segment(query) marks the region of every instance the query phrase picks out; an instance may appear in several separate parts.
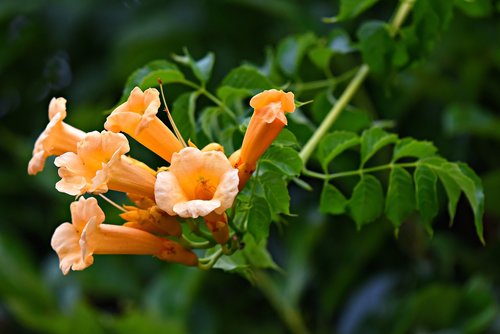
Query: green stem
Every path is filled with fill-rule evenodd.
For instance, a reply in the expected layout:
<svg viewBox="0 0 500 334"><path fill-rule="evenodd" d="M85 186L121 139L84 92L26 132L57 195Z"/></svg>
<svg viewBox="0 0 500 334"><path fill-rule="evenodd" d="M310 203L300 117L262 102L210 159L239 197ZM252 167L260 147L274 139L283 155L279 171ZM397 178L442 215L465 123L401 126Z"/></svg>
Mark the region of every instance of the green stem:
<svg viewBox="0 0 500 334"><path fill-rule="evenodd" d="M306 82L301 82L294 84L290 86L290 90L297 92L300 92L310 90L314 90L329 87L336 84L336 80L335 78L331 78L329 79Z"/></svg>
<svg viewBox="0 0 500 334"><path fill-rule="evenodd" d="M219 107L235 122L237 121L235 115L230 108L214 95L207 91L206 88L188 80L181 80L177 82L185 85L195 89L201 94L202 94L210 100Z"/></svg>
<svg viewBox="0 0 500 334"><path fill-rule="evenodd" d="M290 85L290 90L297 92L320 89L334 86L349 79L353 77L357 70L357 67L344 73L337 77L314 81L306 82L301 82Z"/></svg>
<svg viewBox="0 0 500 334"><path fill-rule="evenodd" d="M367 64L363 64L359 69L342 94L337 102L332 108L316 131L304 146L300 153L300 155L305 167L308 160L312 154L319 142L331 127L358 90L361 85L366 78L369 72L369 68ZM390 23L390 28L391 36L395 36L399 30L402 24L410 12L416 0L402 0L393 18Z"/></svg>
<svg viewBox="0 0 500 334"><path fill-rule="evenodd" d="M208 257L199 259L198 268L204 270L208 270L212 268L213 266L217 261L223 254L223 252L222 247L215 252L215 253Z"/></svg>
<svg viewBox="0 0 500 334"><path fill-rule="evenodd" d="M402 0L399 7L390 23L390 32L392 37L394 37L397 33L408 15L411 11L414 5L417 0Z"/></svg>
<svg viewBox="0 0 500 334"><path fill-rule="evenodd" d="M418 164L418 162L414 162L410 163L391 163L374 167L358 169L357 170L341 172L337 173L329 174L325 174L312 171L305 169L303 170L303 174L307 176L319 179L325 180L329 180L344 177L359 175L367 173L385 170L394 168L395 166L408 168L409 167L416 167Z"/></svg>
<svg viewBox="0 0 500 334"><path fill-rule="evenodd" d="M358 70L356 74L344 91L337 102L327 115L319 127L302 149L299 154L305 166L305 165L319 142L327 132L340 115L343 110L357 91L369 72L369 65L363 64Z"/></svg>
<svg viewBox="0 0 500 334"><path fill-rule="evenodd" d="M198 222L193 219L186 219L186 221L190 230L196 235L210 242L215 243L215 242L211 234L201 229L200 228Z"/></svg>
<svg viewBox="0 0 500 334"><path fill-rule="evenodd" d="M204 249L211 248L215 243L211 241L203 241L199 242L193 241L189 239L183 234L181 237L180 242L182 245L191 249Z"/></svg>
<svg viewBox="0 0 500 334"><path fill-rule="evenodd" d="M265 272L261 270L255 270L254 273L255 284L262 292L270 302L271 304L278 313L287 326L291 333L296 334L308 334L309 332L300 313L296 308L292 306L290 302L284 299L279 291L278 286L274 280Z"/></svg>

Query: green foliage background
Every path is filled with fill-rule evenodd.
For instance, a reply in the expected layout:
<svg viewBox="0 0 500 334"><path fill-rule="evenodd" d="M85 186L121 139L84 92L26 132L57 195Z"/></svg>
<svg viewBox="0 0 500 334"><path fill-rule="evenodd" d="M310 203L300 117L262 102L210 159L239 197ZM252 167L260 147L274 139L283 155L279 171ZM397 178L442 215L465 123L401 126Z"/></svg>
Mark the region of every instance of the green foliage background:
<svg viewBox="0 0 500 334"><path fill-rule="evenodd" d="M406 333L410 332L491 333L500 332L499 298L500 214L500 114L500 43L499 1L455 1L449 11L438 6L434 14L412 17L415 28L401 31L409 49L402 53L381 28L393 12L397 1L379 1L354 19L328 26L320 18L340 13L340 18L359 13L360 7L340 7L337 1L238 0L196 1L6 1L0 2L0 197L0 333L148 333L152 332L193 333L285 333L289 331L280 316L291 317L299 309L308 327L316 333ZM317 78L330 56L329 70L333 76L344 74L364 60L350 49L365 36L375 36L376 43L362 43L358 46L374 55L366 60L373 72L353 101L349 114L334 125L335 129L359 132L375 120L400 136L432 141L446 160L466 162L481 176L486 196L484 222L486 246L482 246L476 235L473 213L463 195L458 202L454 226L450 230L446 202L446 189L439 185L437 195L441 204L433 224L434 233L431 239L415 214L408 217L395 238L392 223L401 219L390 215L357 231L355 222L343 215L324 215L344 212L344 206L320 205L323 182L305 178L315 190L308 193L293 183L289 185L292 217L286 219L286 224L272 224L268 247L280 270L270 273L276 289L261 290L240 276L214 270L208 272L162 263L152 258L127 256L100 256L91 268L62 277L56 257L49 244L54 227L69 219L69 197L54 190L57 173L49 160L45 172L32 178L25 172L34 142L47 123L47 104L52 96L64 96L68 101L68 122L86 131L101 129L107 111L119 102L127 76L150 61L182 54L185 46L196 60L213 51L215 62L208 90L214 89L232 69L246 62L262 67L271 49L285 65L280 76L289 79L298 91ZM333 49L311 48L317 36L334 39L332 28L343 28L352 40ZM300 100L315 99L313 106L300 109L317 124L330 97L304 92ZM313 131L310 123L295 117L289 126L302 144ZM134 157L153 163L152 153L133 145ZM174 85L165 87L172 101L189 90ZM354 157L348 153L337 162L341 168L350 169ZM356 180L346 179L338 186L343 189L353 188ZM338 190L329 186L325 191L342 203ZM365 212L353 218L363 225ZM421 58L419 62L408 67L408 59ZM304 59L299 68L291 55ZM393 177L407 179L403 171ZM327 141L323 142L324 152L329 153ZM419 0L418 7L430 2ZM369 5L377 1L360 1Z"/></svg>

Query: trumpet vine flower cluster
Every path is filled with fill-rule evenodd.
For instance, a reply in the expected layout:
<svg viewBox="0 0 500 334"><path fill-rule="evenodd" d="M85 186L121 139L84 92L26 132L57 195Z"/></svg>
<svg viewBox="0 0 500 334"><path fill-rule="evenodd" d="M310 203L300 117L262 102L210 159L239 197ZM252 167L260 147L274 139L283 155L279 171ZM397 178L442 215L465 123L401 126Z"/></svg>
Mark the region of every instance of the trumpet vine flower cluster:
<svg viewBox="0 0 500 334"><path fill-rule="evenodd" d="M43 170L48 156L54 156L60 179L55 186L58 191L78 197L70 206L71 223L67 222L56 228L50 244L59 257L61 271L66 274L71 270L83 270L93 263L93 254L135 254L150 255L165 261L206 268L213 264L213 259L200 258L197 249L217 246L228 255L240 248L237 238L230 227L230 220L226 211L234 206L236 196L243 188L255 170L258 160L287 123L285 113L295 111L294 94L272 89L257 94L249 102L254 111L244 137L241 148L227 157L222 146L217 143L212 143L200 149L190 142L188 146L172 121L173 132L157 115L161 104L159 91L153 87L144 91L137 87L131 91L127 101L119 106L108 116L104 125L105 130L86 133L64 122L67 113L65 98L53 98L49 105L49 123L37 140L28 167L28 174L33 175ZM125 193L132 203L122 205L114 204L123 212L119 215L124 221L123 225L105 224L105 215L95 197L84 197L85 194L97 195L109 201L103 194L110 190ZM130 147L125 133L163 159L166 165L154 169L128 155ZM185 232L190 232L200 238L203 242L190 240Z"/></svg>

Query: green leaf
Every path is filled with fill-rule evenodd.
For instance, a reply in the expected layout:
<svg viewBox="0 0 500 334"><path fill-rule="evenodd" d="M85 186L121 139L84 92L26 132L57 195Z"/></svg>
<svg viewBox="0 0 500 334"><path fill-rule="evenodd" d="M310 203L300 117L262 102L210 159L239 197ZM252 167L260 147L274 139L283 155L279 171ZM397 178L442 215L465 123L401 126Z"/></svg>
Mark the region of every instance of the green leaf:
<svg viewBox="0 0 500 334"><path fill-rule="evenodd" d="M483 232L484 199L484 193L481 179L477 175L470 167L463 163L458 163L459 168L464 175L472 181L474 186L472 188L464 186L469 182L462 181L458 183L468 199L473 211L476 230L477 235L483 244L485 243Z"/></svg>
<svg viewBox="0 0 500 334"><path fill-rule="evenodd" d="M474 214L474 218L477 234L483 244L484 244L483 232L484 194L481 179L477 176L473 170L463 163L451 163L443 159L433 158L422 160L439 175L445 189L450 200L451 209L450 216L454 216L456 205L458 198L456 187L452 185L452 181L456 184L465 195L469 202Z"/></svg>
<svg viewBox="0 0 500 334"><path fill-rule="evenodd" d="M291 131L287 129L282 129L280 133L274 141L273 141L272 145L278 147L292 147L299 148L300 146L296 137L294 133Z"/></svg>
<svg viewBox="0 0 500 334"><path fill-rule="evenodd" d="M361 137L361 164L362 166L379 150L385 146L393 143L397 142L398 138L396 134L390 134L386 132L380 128L372 128L364 131Z"/></svg>
<svg viewBox="0 0 500 334"><path fill-rule="evenodd" d="M158 80L159 79L165 84L183 81L185 79L183 74L176 65L165 60L155 60L136 70L128 78L123 91L123 95L121 101L123 101L127 99L131 91L137 86L144 90L148 88L157 86L159 85Z"/></svg>
<svg viewBox="0 0 500 334"><path fill-rule="evenodd" d="M395 50L395 43L391 37L386 23L379 21L370 21L363 24L358 31L357 35L360 40L360 46L364 62L369 66L372 72L380 76L389 72L391 68Z"/></svg>
<svg viewBox="0 0 500 334"><path fill-rule="evenodd" d="M445 109L443 120L445 133L453 136L464 135L471 135L499 141L500 139L500 134L498 130L500 126L500 118L496 116L491 112L476 105L460 104L452 104Z"/></svg>
<svg viewBox="0 0 500 334"><path fill-rule="evenodd" d="M258 176L258 180L264 191L266 199L269 204L271 212L274 215L282 213L285 214L290 214L289 205L290 207L290 197L288 192L287 185L281 174L272 171L268 171L263 174Z"/></svg>
<svg viewBox="0 0 500 334"><path fill-rule="evenodd" d="M341 29L333 29L328 36L328 46L334 53L341 54L346 54L355 51L355 48L348 33Z"/></svg>
<svg viewBox="0 0 500 334"><path fill-rule="evenodd" d="M324 136L324 138L320 141L317 152L318 158L323 167L323 169L327 172L329 163L337 156L346 150L350 148L359 144L360 140L356 133L352 132L342 131L335 131Z"/></svg>
<svg viewBox="0 0 500 334"><path fill-rule="evenodd" d="M227 104L236 104L236 109L243 109L246 108L240 104L242 104L242 100L264 90L270 89L274 86L271 81L256 68L249 65L243 65L235 69L234 69L225 77L217 91L217 95L221 100Z"/></svg>
<svg viewBox="0 0 500 334"><path fill-rule="evenodd" d="M270 165L282 173L288 176L298 176L302 169L302 161L297 151L291 148L287 147L276 147L272 146L268 148L259 161L262 164Z"/></svg>
<svg viewBox="0 0 500 334"><path fill-rule="evenodd" d="M454 3L460 10L469 16L478 18L487 16L492 14L493 10L492 0L455 0Z"/></svg>
<svg viewBox="0 0 500 334"><path fill-rule="evenodd" d="M413 16L411 25L401 30L402 42L406 46L411 58L415 61L429 54L433 49L437 41L441 34L448 25L451 19L453 10L453 0L442 0L438 1L432 0L420 0L415 2L413 10Z"/></svg>
<svg viewBox="0 0 500 334"><path fill-rule="evenodd" d="M328 48L329 47L323 46L317 46L309 51L308 54L309 57L315 66L316 65L320 70L325 70L329 68L330 60L331 56L333 55L333 51Z"/></svg>
<svg viewBox="0 0 500 334"><path fill-rule="evenodd" d="M259 243L263 240L268 238L269 232L269 228L271 221L271 214L268 202L263 198L255 195L252 199L248 214L248 220L247 224L248 228L248 232L254 237L256 242Z"/></svg>
<svg viewBox="0 0 500 334"><path fill-rule="evenodd" d="M268 240L264 239L257 243L253 236L249 234L246 234L243 239L245 245L242 252L246 259L252 266L252 267L266 269L279 269L278 265L275 263L267 249L267 241Z"/></svg>
<svg viewBox="0 0 500 334"><path fill-rule="evenodd" d="M218 134L218 142L224 147L227 152L233 152L235 151L234 144L234 135L238 127L234 126L227 126L219 133Z"/></svg>
<svg viewBox="0 0 500 334"><path fill-rule="evenodd" d="M356 223L358 230L364 225L373 221L379 217L383 211L384 205L384 196L382 187L378 179L371 175L366 175L364 174L354 189L351 197L348 203L348 209L352 218L353 218Z"/></svg>
<svg viewBox="0 0 500 334"><path fill-rule="evenodd" d="M335 17L335 21L342 21L356 17L369 8L375 4L379 0L340 0L340 9L339 14Z"/></svg>
<svg viewBox="0 0 500 334"><path fill-rule="evenodd" d="M210 79L213 67L215 61L215 57L213 53L211 52L204 57L194 63L197 65L193 68L194 75L195 74L198 79L203 82L206 82Z"/></svg>
<svg viewBox="0 0 500 334"><path fill-rule="evenodd" d="M189 66L195 76L200 82L204 84L210 79L215 59L214 53L210 52L202 58L198 60L193 59L188 50L184 48L184 55L173 55L173 59L178 62L185 65Z"/></svg>
<svg viewBox="0 0 500 334"><path fill-rule="evenodd" d="M385 213L388 218L396 229L398 229L404 221L415 209L415 190L413 185L412 176L403 168L398 166L394 166L390 174L389 183L385 205Z"/></svg>
<svg viewBox="0 0 500 334"><path fill-rule="evenodd" d="M320 212L335 215L337 215L345 213L347 204L348 202L344 195L335 187L329 183L325 182L322 191L320 201Z"/></svg>
<svg viewBox="0 0 500 334"><path fill-rule="evenodd" d="M172 112L172 116L180 133L186 141L189 139L196 141L195 121L195 117L196 101L199 95L199 92L196 91L184 93L177 98L174 102Z"/></svg>
<svg viewBox="0 0 500 334"><path fill-rule="evenodd" d="M206 107L201 113L199 120L201 129L210 141L214 141L215 134L220 133L221 129L220 129L218 120L219 116L223 113L222 109L218 107Z"/></svg>
<svg viewBox="0 0 500 334"><path fill-rule="evenodd" d="M440 169L434 169L439 178L444 188L448 198L448 210L450 221L450 225L452 227L456 211L457 204L460 197L461 192L461 188L459 186L451 176L446 172Z"/></svg>
<svg viewBox="0 0 500 334"><path fill-rule="evenodd" d="M285 74L289 76L293 76L297 74L301 63L304 56L316 41L317 39L315 35L311 33L307 33L302 35L289 37L284 39L279 45L277 49L277 57L280 67Z"/></svg>
<svg viewBox="0 0 500 334"><path fill-rule="evenodd" d="M416 199L417 209L420 213L422 219L428 233L432 234L432 228L431 223L438 212L438 202L436 186L437 181L437 177L433 170L428 166L423 164L418 164L414 173L414 179L416 191Z"/></svg>
<svg viewBox="0 0 500 334"><path fill-rule="evenodd" d="M223 87L227 86L235 88L239 88L249 90L261 90L270 89L274 86L270 80L265 76L256 68L252 66L248 65L243 65L230 71L228 75L224 78L220 86Z"/></svg>
<svg viewBox="0 0 500 334"><path fill-rule="evenodd" d="M393 155L392 162L395 162L401 158L406 157L413 157L419 159L426 158L432 156L437 152L437 148L433 144L432 142L426 141L419 141L412 138L404 138L397 143L394 149L394 153Z"/></svg>

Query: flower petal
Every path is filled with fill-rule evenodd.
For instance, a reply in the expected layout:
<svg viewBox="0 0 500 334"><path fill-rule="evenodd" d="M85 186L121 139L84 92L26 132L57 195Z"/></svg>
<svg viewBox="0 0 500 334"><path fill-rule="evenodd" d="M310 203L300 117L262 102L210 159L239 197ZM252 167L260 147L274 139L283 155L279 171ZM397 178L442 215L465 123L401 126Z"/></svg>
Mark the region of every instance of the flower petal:
<svg viewBox="0 0 500 334"><path fill-rule="evenodd" d="M213 198L219 200L222 205L214 210L217 214L221 214L227 209L231 207L238 192L238 186L239 182L238 171L237 169L232 169L224 174L221 181L218 186Z"/></svg>
<svg viewBox="0 0 500 334"><path fill-rule="evenodd" d="M157 174L157 179L155 185L155 200L159 208L165 211L170 215L177 215L173 208L176 203L188 201L176 177L168 171L165 172L161 172Z"/></svg>
<svg viewBox="0 0 500 334"><path fill-rule="evenodd" d="M55 231L51 240L51 246L58 255L60 262L60 268L63 274L66 275L70 269L77 270L82 270L89 266L92 263L85 263L82 259L81 251L79 243L80 235L72 224L68 223L62 223Z"/></svg>
<svg viewBox="0 0 500 334"><path fill-rule="evenodd" d="M200 216L205 216L216 209L220 208L221 204L220 200L215 199L213 200L192 200L184 202L179 202L173 206L173 211L181 217L186 218L196 218Z"/></svg>

